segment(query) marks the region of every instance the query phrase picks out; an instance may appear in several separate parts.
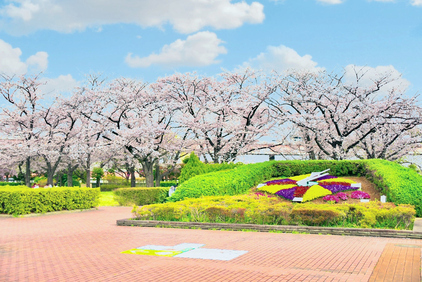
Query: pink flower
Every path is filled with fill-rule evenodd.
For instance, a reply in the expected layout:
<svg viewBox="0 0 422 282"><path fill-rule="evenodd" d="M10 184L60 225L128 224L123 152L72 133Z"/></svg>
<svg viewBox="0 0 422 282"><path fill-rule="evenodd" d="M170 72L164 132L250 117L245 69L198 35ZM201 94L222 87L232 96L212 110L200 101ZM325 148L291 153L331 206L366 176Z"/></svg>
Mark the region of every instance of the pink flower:
<svg viewBox="0 0 422 282"><path fill-rule="evenodd" d="M327 195L323 197L323 200L326 201L335 201L337 204L340 200L340 198L338 196L334 195Z"/></svg>
<svg viewBox="0 0 422 282"><path fill-rule="evenodd" d="M335 196L340 197L338 198L344 201L348 199L348 195L346 193L340 192L335 195Z"/></svg>
<svg viewBox="0 0 422 282"><path fill-rule="evenodd" d="M370 195L368 193L360 191L353 191L351 195L351 198L356 199L370 199Z"/></svg>

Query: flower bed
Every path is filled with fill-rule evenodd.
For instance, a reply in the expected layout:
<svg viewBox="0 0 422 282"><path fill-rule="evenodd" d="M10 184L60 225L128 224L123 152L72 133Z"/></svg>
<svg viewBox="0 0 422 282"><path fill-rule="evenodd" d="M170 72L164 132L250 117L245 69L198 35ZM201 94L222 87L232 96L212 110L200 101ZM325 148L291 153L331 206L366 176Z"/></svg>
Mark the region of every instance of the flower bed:
<svg viewBox="0 0 422 282"><path fill-rule="evenodd" d="M314 200L314 199L338 193L340 195L329 197L330 200L325 201L333 201L337 202L341 199L347 201L348 195L341 192L352 190L358 190L360 187L355 187L351 184L356 184L356 182L346 178L327 175L314 180L317 184L310 186L298 186L297 182L309 176L309 174L273 180L258 185L258 190L279 196L291 201L299 199L303 202ZM358 192L355 197L352 194L352 198L360 197L359 199L370 199L369 194L365 193L369 198L364 198L364 197L361 191L354 191Z"/></svg>

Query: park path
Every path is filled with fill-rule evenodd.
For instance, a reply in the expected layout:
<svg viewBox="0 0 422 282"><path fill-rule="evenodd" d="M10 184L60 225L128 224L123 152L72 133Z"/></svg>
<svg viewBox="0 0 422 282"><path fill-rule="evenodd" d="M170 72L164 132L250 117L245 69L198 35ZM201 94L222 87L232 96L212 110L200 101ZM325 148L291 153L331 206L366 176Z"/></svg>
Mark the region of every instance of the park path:
<svg viewBox="0 0 422 282"><path fill-rule="evenodd" d="M116 226L116 220L130 217L131 207L102 207L97 210L20 218L0 218L0 281L152 281L370 281L420 281L420 261L422 240L363 237L249 232L125 227ZM205 244L204 248L239 250L248 252L230 261L120 254L124 251L146 245L158 245L173 246L182 243Z"/></svg>

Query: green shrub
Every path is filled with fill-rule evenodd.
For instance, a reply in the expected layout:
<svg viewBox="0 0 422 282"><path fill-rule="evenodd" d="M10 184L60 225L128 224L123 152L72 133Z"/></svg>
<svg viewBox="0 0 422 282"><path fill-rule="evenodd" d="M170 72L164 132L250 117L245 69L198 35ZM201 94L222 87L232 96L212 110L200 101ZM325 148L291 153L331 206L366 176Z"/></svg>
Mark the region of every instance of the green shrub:
<svg viewBox="0 0 422 282"><path fill-rule="evenodd" d="M54 211L68 210L83 209L87 209L98 206L98 203L101 189L64 187L58 188L49 188L31 189L24 186L22 187L0 187L0 213L19 215L34 213L42 213Z"/></svg>
<svg viewBox="0 0 422 282"><path fill-rule="evenodd" d="M163 187L148 187L146 188L121 188L114 190L115 199L119 204L123 206L132 205L145 205L164 202L164 201L168 195L169 188Z"/></svg>
<svg viewBox="0 0 422 282"><path fill-rule="evenodd" d="M376 201L365 203L350 204L346 203L333 205L329 204L316 204L312 203L296 204L288 202L281 202L278 197L272 197L252 195L243 195L239 196L215 196L205 197L161 204L146 205L141 207L133 207L132 213L136 219L199 222L218 222L281 225L288 225L331 226L373 228L411 229L415 216L415 209L409 205L396 205L392 203L383 203Z"/></svg>
<svg viewBox="0 0 422 282"><path fill-rule="evenodd" d="M160 187L168 187L175 186L179 183L176 181L161 181L160 183Z"/></svg>
<svg viewBox="0 0 422 282"><path fill-rule="evenodd" d="M205 164L201 162L194 152L192 152L187 160L186 159L187 163L182 169L181 174L179 180L180 183L182 183L197 175L200 175L206 173L205 166Z"/></svg>
<svg viewBox="0 0 422 282"><path fill-rule="evenodd" d="M371 160L365 162L366 170L366 177L375 184L382 193L386 194L388 200L396 204L410 204L415 206L417 216L422 217L422 176L413 170L402 166L396 163L383 160Z"/></svg>
<svg viewBox="0 0 422 282"><path fill-rule="evenodd" d="M20 186L24 185L22 183L8 182L0 182L0 186Z"/></svg>
<svg viewBox="0 0 422 282"><path fill-rule="evenodd" d="M246 193L251 188L264 180L272 177L274 162L265 162L263 163L259 163L247 165L243 165L230 170L219 171L196 176L181 184L178 187L169 199L169 201L177 201L188 198L197 198L203 196L234 195ZM190 160L186 166L190 164Z"/></svg>
<svg viewBox="0 0 422 282"><path fill-rule="evenodd" d="M119 188L130 188L130 184L101 184L100 187L101 192L112 191Z"/></svg>
<svg viewBox="0 0 422 282"><path fill-rule="evenodd" d="M233 169L242 165L242 163L226 163L216 164L212 163L210 164L206 164L200 161L198 157L192 152L189 158L183 160L187 164L182 168L179 180L180 184L186 181L195 176L199 175L218 171L227 170Z"/></svg>

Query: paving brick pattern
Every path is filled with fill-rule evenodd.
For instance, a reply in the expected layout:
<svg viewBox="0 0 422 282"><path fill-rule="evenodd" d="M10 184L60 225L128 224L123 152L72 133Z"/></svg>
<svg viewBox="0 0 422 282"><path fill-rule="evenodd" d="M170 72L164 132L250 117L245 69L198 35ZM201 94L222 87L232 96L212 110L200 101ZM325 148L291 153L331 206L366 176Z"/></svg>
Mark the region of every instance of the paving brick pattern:
<svg viewBox="0 0 422 282"><path fill-rule="evenodd" d="M421 264L421 246L404 244L396 244L388 243L385 248L370 278L370 282L383 281L412 281L417 282L421 281L421 276L420 272Z"/></svg>
<svg viewBox="0 0 422 282"><path fill-rule="evenodd" d="M116 225L116 220L130 217L130 207L104 207L99 210L25 218L0 218L0 281L239 281L369 281L374 270L385 248L392 245L422 245L422 240L366 237L270 233L156 228L144 227L124 227ZM190 243L205 244L205 248L240 250L249 252L230 261L220 261L197 259L120 254L123 251L146 245L164 245L173 246L182 243ZM420 249L413 248L416 258L421 255ZM402 263L403 257L399 255L396 263Z"/></svg>

